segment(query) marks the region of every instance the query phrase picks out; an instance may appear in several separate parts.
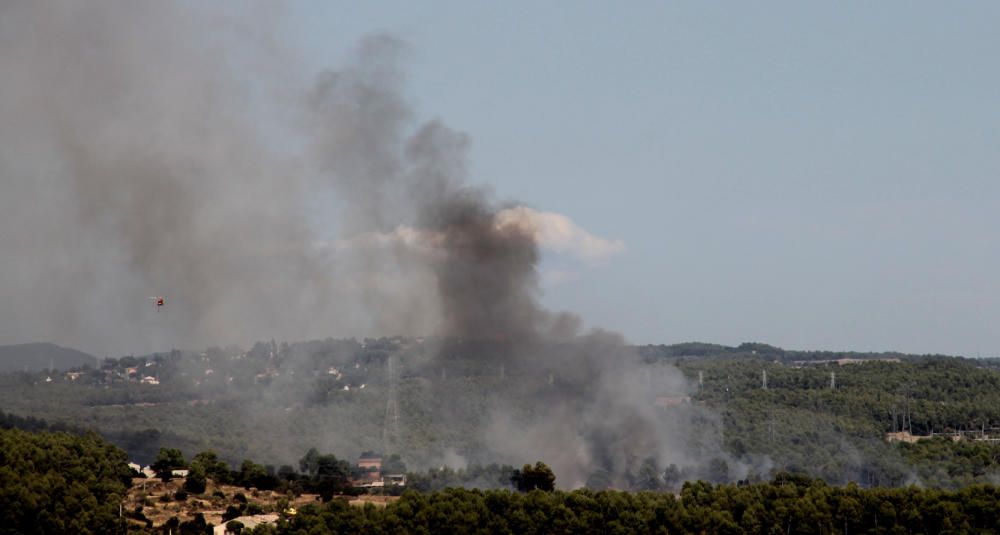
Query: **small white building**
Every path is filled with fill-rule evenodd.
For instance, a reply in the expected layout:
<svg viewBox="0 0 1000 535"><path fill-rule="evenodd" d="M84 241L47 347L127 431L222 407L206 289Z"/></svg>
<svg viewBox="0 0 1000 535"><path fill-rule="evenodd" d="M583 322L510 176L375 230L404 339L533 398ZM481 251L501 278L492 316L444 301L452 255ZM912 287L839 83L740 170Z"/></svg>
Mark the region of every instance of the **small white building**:
<svg viewBox="0 0 1000 535"><path fill-rule="evenodd" d="M406 478L405 474L390 474L384 476L383 480L386 485L395 486L406 486Z"/></svg>

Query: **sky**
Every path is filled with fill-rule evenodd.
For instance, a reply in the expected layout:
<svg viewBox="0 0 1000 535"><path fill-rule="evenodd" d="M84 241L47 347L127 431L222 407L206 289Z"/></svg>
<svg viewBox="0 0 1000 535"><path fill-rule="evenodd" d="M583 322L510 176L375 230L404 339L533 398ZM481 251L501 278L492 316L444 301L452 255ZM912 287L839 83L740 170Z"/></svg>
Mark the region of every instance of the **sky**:
<svg viewBox="0 0 1000 535"><path fill-rule="evenodd" d="M407 93L420 116L439 119L471 137L470 168L474 182L491 185L497 196L565 215L592 234L624 244L612 254L584 261L547 250L543 264L544 304L580 313L588 324L618 330L634 343L669 343L693 340L728 344L757 341L790 348L1000 356L1000 286L995 275L1000 253L996 231L1000 218L1000 73L989 65L1000 51L1000 8L994 3L866 2L810 3L516 2L307 2L296 3L283 22L307 69L338 62L362 35L386 31L409 43Z"/></svg>
<svg viewBox="0 0 1000 535"><path fill-rule="evenodd" d="M395 324L424 329L424 304L433 302L429 273L385 269L366 284L365 240L392 245L434 238L417 228L358 227L356 191L330 186L323 165L344 166L331 175L351 175L357 162L412 165L398 141L423 131L443 146L451 178L490 189L500 225L530 225L541 248L541 302L548 310L577 312L588 326L621 332L630 343L761 342L792 349L890 351L1000 357L1000 289L996 229L1000 220L1000 74L990 61L1000 54L1000 6L994 3L842 2L825 6L776 1L762 5L644 2L302 2L285 3L16 3L0 8L0 67L9 79L0 89L0 228L0 343L52 341L105 355L253 342L256 338L391 335ZM365 81L371 75L394 116L375 144L349 122L365 95L331 91L331 78ZM392 294L398 282L401 307L383 306L369 294ZM364 50L376 42L405 44L385 57ZM165 314L147 306L152 293L170 294ZM385 204L372 220L410 221ZM379 188L401 177L367 177ZM323 95L349 104L323 109Z"/></svg>

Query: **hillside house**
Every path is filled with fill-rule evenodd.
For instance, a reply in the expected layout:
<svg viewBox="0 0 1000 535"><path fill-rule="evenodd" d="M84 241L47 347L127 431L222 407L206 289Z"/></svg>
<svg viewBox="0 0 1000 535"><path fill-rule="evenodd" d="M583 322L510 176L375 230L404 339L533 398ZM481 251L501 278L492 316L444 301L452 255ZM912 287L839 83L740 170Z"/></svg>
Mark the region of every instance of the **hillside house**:
<svg viewBox="0 0 1000 535"><path fill-rule="evenodd" d="M353 480L353 486L360 488L380 488L388 486L406 486L406 480L405 474L384 474L382 471L383 459L381 455L370 451L365 451L359 458L356 463L358 477Z"/></svg>
<svg viewBox="0 0 1000 535"><path fill-rule="evenodd" d="M381 455L371 451L367 451L362 453L356 463L358 477L354 480L354 485L358 487L379 487L383 486L381 469L383 460Z"/></svg>
<svg viewBox="0 0 1000 535"><path fill-rule="evenodd" d="M383 477L384 485L389 486L406 486L406 479L405 474L388 474Z"/></svg>
<svg viewBox="0 0 1000 535"><path fill-rule="evenodd" d="M372 471L372 469L377 472L381 472L382 459L381 455L371 451L366 451L361 454L356 464L358 467L367 471Z"/></svg>
<svg viewBox="0 0 1000 535"><path fill-rule="evenodd" d="M382 463L383 460L381 455L371 451L367 451L362 453L356 463L359 472L363 474L360 479L369 482L380 480L382 475L381 473Z"/></svg>

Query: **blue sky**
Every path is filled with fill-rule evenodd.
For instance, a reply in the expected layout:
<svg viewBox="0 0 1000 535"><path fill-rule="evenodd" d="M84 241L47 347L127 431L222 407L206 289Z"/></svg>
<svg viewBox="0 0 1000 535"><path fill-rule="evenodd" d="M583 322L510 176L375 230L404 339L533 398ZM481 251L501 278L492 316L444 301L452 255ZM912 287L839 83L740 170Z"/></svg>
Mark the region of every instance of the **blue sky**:
<svg viewBox="0 0 1000 535"><path fill-rule="evenodd" d="M310 71L340 63L361 36L383 30L410 43L408 94L420 118L436 118L472 136L471 169L474 182L491 185L499 199L515 199L538 209L564 214L593 234L625 243L625 251L590 264L551 253L545 257L545 304L580 313L589 325L619 330L633 343L762 341L789 348L880 350L1000 356L1000 286L995 275L1000 259L996 229L1000 220L1000 75L993 64L1000 51L1000 4L983 2L773 3L548 2L307 2L294 4L282 27Z"/></svg>

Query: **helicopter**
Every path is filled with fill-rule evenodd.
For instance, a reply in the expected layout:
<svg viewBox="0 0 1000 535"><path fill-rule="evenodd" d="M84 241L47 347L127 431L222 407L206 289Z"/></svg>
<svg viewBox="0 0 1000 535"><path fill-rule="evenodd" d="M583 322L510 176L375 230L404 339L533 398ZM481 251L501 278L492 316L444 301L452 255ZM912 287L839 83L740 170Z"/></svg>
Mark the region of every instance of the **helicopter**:
<svg viewBox="0 0 1000 535"><path fill-rule="evenodd" d="M161 296L152 296L149 298L154 301L156 308L157 312L158 310L165 305L165 298Z"/></svg>

